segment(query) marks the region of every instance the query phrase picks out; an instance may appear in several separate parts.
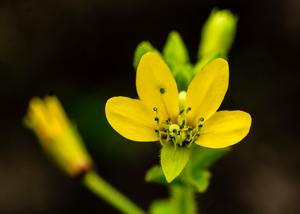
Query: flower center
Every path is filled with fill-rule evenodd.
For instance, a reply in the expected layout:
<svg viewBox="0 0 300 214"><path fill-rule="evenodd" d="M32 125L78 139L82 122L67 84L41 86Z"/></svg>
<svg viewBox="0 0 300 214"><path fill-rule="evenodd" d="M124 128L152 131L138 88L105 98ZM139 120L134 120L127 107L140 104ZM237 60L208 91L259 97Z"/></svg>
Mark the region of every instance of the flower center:
<svg viewBox="0 0 300 214"><path fill-rule="evenodd" d="M181 110L177 119L177 123L172 123L171 119L169 117L166 121L161 121L158 115L159 108L155 107L154 106L153 110L156 114L155 118L154 119L156 123L157 126L155 130L159 138L162 145L164 145L168 143L172 143L173 145L181 147L186 146L191 146L192 143L195 142L200 135L200 129L203 127L204 119L203 117L200 118L198 122L196 127L192 127L187 123L186 116L191 110L190 106L186 108Z"/></svg>

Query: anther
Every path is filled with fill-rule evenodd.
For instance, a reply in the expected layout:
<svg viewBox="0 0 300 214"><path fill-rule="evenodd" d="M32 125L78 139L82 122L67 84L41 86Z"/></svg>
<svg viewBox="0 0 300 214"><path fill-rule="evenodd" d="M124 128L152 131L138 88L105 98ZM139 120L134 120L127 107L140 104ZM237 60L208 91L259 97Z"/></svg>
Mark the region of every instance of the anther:
<svg viewBox="0 0 300 214"><path fill-rule="evenodd" d="M158 116L157 118L156 116L154 120L158 122L159 120Z"/></svg>
<svg viewBox="0 0 300 214"><path fill-rule="evenodd" d="M205 121L204 120L204 118L202 117L198 120L201 122Z"/></svg>
<svg viewBox="0 0 300 214"><path fill-rule="evenodd" d="M155 107L153 109L153 111L157 112L155 111L159 110Z"/></svg>
<svg viewBox="0 0 300 214"><path fill-rule="evenodd" d="M186 113L189 113L187 112L191 111L191 107L189 107L186 109Z"/></svg>
<svg viewBox="0 0 300 214"><path fill-rule="evenodd" d="M170 124L171 120L169 117L165 122L168 124Z"/></svg>

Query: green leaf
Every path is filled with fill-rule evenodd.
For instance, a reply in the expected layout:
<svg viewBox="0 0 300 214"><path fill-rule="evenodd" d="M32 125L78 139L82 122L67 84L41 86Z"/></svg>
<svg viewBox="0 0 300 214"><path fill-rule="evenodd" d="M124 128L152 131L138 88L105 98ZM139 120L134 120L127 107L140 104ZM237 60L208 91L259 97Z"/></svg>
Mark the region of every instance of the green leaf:
<svg viewBox="0 0 300 214"><path fill-rule="evenodd" d="M134 57L133 65L135 69L136 69L142 56L146 53L150 51L153 51L158 52L151 44L149 41L144 41L142 42L137 46L135 50Z"/></svg>
<svg viewBox="0 0 300 214"><path fill-rule="evenodd" d="M154 166L148 170L146 174L145 179L147 182L162 183L166 183L166 180L163 172L161 166L157 165Z"/></svg>
<svg viewBox="0 0 300 214"><path fill-rule="evenodd" d="M209 182L211 177L211 173L207 170L199 170L197 171L192 173L192 176L190 178L190 184L192 184L198 192L202 193L206 191L209 185Z"/></svg>
<svg viewBox="0 0 300 214"><path fill-rule="evenodd" d="M178 32L175 31L171 31L173 32L170 32L165 45L163 49L163 56L167 63L171 68L171 69L177 66L177 65L189 63L189 59L188 52L183 40Z"/></svg>
<svg viewBox="0 0 300 214"><path fill-rule="evenodd" d="M190 148L185 147L181 147L175 146L170 143L169 143L165 145L164 145L161 150L161 163L162 169L168 183L172 182L182 171L186 165L190 157Z"/></svg>
<svg viewBox="0 0 300 214"><path fill-rule="evenodd" d="M158 200L153 202L150 207L149 213L152 214L173 214L172 209L172 208L171 204L169 200L165 199L166 200Z"/></svg>
<svg viewBox="0 0 300 214"><path fill-rule="evenodd" d="M184 180L185 183L191 185L194 189L196 191L202 193L206 191L209 186L209 182L211 177L211 174L208 169L211 165L228 153L230 150L230 148L217 149L213 149L202 147L197 146L199 145L193 145L192 149L191 158L190 156L191 159L188 164L186 172L188 172L187 175Z"/></svg>
<svg viewBox="0 0 300 214"><path fill-rule="evenodd" d="M195 172L200 170L209 168L212 164L221 158L225 155L230 151L230 148L217 149L213 149L202 147L200 147L196 145L193 149L193 153L192 156L193 158L191 162L192 168L192 172Z"/></svg>

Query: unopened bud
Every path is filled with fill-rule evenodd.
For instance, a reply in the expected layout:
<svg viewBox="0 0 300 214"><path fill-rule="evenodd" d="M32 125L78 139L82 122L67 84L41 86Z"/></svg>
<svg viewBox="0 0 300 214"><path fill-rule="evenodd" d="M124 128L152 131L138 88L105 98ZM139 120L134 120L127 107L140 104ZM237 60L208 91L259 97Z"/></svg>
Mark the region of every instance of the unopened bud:
<svg viewBox="0 0 300 214"><path fill-rule="evenodd" d="M198 57L201 58L209 57L215 54L220 54L225 57L230 49L234 39L235 35L238 18L234 15L228 10L220 10L214 9L211 13L208 19L204 25L201 36L201 42L199 48Z"/></svg>
<svg viewBox="0 0 300 214"><path fill-rule="evenodd" d="M92 161L86 149L85 148L80 136L74 125L70 122L63 108L58 99L54 96L49 96L44 99L34 98L30 102L28 112L25 118L26 126L33 130L33 131L37 136L44 150L58 165L64 171L71 176L74 177L81 175L90 169L92 165Z"/></svg>

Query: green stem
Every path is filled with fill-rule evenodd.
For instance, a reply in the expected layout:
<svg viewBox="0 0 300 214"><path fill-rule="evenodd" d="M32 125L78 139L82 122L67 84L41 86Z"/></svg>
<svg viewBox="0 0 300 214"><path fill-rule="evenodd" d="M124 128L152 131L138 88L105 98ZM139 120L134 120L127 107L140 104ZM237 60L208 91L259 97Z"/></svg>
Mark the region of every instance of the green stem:
<svg viewBox="0 0 300 214"><path fill-rule="evenodd" d="M98 197L103 199L117 209L122 212L128 214L144 214L145 212L131 201L125 196L113 187L102 178L94 171L90 171L85 174L85 175L82 180L84 185L90 190Z"/></svg>
<svg viewBox="0 0 300 214"><path fill-rule="evenodd" d="M197 212L196 205L194 197L194 193L195 193L192 187L187 185L188 184L178 184L180 185L175 184L171 186L171 204L172 202L174 208L173 213L176 214L183 214L181 213L188 214L196 214Z"/></svg>
<svg viewBox="0 0 300 214"><path fill-rule="evenodd" d="M197 212L197 207L195 199L195 191L193 187L187 181L191 174L191 166L189 162L181 174L180 177L181 182L171 184L170 187L171 202L174 210L173 210L172 214L183 214L181 213L188 214L196 214Z"/></svg>

